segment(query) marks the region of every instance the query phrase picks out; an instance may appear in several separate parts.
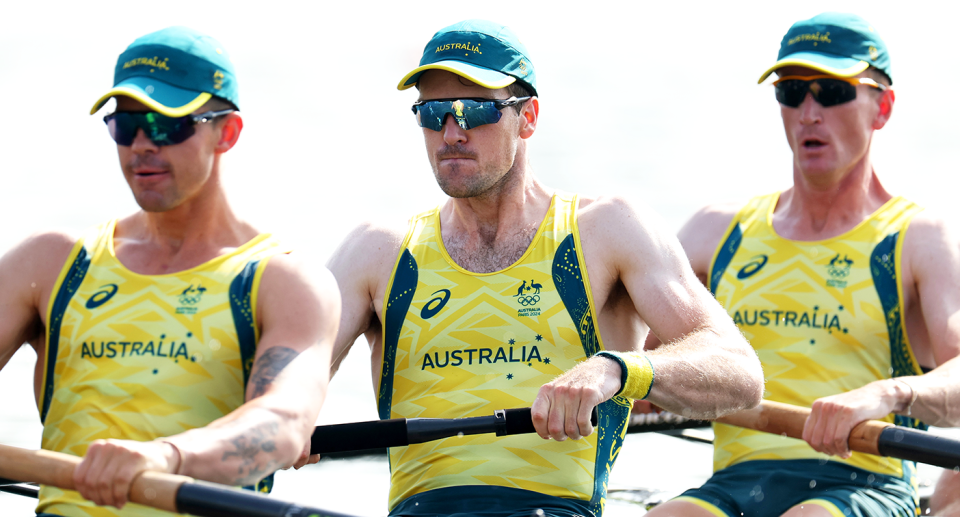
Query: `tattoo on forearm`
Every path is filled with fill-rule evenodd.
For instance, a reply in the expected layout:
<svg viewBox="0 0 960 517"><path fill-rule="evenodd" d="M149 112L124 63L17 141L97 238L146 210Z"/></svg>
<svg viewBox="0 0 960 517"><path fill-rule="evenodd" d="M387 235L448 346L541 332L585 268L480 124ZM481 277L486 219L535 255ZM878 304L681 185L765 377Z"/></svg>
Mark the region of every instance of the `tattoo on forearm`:
<svg viewBox="0 0 960 517"><path fill-rule="evenodd" d="M273 453L276 449L275 438L279 431L279 424L275 422L266 422L257 425L240 435L230 440L234 447L234 450L225 451L221 459L227 461L235 457L240 461L237 472L238 478L233 484L241 485L255 482L279 466L279 462L267 460L263 466L255 459L260 452Z"/></svg>
<svg viewBox="0 0 960 517"><path fill-rule="evenodd" d="M253 372L250 377L249 381L254 387L250 399L256 398L264 394L273 382L290 362L299 355L299 352L289 348L283 347L273 347L266 351L257 359Z"/></svg>

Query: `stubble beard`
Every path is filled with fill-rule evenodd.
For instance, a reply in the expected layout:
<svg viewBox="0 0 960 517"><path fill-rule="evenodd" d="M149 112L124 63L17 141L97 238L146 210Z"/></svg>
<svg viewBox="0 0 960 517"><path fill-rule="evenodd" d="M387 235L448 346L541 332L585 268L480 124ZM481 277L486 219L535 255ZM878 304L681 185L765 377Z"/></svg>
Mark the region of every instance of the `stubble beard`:
<svg viewBox="0 0 960 517"><path fill-rule="evenodd" d="M503 184L512 169L502 172L493 167L479 167L479 170L471 171L458 165L449 166L448 174L442 174L438 165L442 159L450 157L465 157L474 159L479 166L476 153L469 152L458 145L446 147L436 154L433 164L433 171L438 184L445 194L452 198L474 198L489 194L493 191L497 190L497 186Z"/></svg>
<svg viewBox="0 0 960 517"><path fill-rule="evenodd" d="M136 202L143 211L156 213L168 211L176 207L182 202L183 195L177 191L176 183L172 182L167 188L160 190L150 189L138 190L134 185L136 175L133 171L137 168L144 165L158 166L167 170L173 175L169 164L158 160L144 159L140 157L135 157L132 162L126 167L124 171L128 178L128 182Z"/></svg>

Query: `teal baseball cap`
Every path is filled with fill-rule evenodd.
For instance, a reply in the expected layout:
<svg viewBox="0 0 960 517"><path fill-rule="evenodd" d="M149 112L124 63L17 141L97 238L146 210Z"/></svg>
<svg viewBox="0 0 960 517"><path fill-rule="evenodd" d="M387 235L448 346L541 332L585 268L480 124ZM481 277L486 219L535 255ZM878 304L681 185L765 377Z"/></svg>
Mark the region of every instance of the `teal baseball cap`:
<svg viewBox="0 0 960 517"><path fill-rule="evenodd" d="M99 98L89 113L94 114L113 96L127 96L136 99L155 111L171 117L180 117L191 113L215 96L229 102L239 109L237 81L233 66L223 46L214 38L185 27L169 27L138 38L119 56L115 69L113 88Z"/></svg>
<svg viewBox="0 0 960 517"><path fill-rule="evenodd" d="M768 76L780 68L787 66L802 66L840 77L852 77L862 72L871 66L883 72L892 81L890 58L885 43L875 29L865 19L853 14L827 12L793 24L782 40L777 62L763 73L758 82L762 83Z"/></svg>
<svg viewBox="0 0 960 517"><path fill-rule="evenodd" d="M537 96L534 66L525 47L508 27L484 20L474 19L460 22L437 31L426 45L418 67L404 76L398 85L398 90L404 90L416 85L420 77L425 71L433 69L443 70L457 74L487 88L496 89L503 88L518 81L532 90L533 94Z"/></svg>

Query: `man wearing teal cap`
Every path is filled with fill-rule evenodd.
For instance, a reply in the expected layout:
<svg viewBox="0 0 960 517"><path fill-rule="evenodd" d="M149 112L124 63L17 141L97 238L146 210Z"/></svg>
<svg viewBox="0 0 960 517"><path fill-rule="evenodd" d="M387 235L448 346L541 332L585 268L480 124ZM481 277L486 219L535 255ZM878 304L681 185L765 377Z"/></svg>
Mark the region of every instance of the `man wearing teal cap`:
<svg viewBox="0 0 960 517"><path fill-rule="evenodd" d="M877 31L860 16L827 12L794 24L782 40L777 62L762 74L759 83L775 72L774 90L793 157L791 189L751 199L747 204L710 205L696 214L679 233L694 270L737 323L760 357L766 376L765 399L812 407L801 441L721 424L714 425L714 475L706 484L652 510L649 516L916 516L915 464L853 452L846 445L853 426L870 418L911 426L951 423L945 404L916 403L936 398L947 373L922 374L960 353L960 254L943 221L909 201L889 193L880 182L871 160L872 137L889 122L895 104L889 54Z"/></svg>
<svg viewBox="0 0 960 517"><path fill-rule="evenodd" d="M426 45L420 65L401 80L398 89L418 88L419 98L412 106L436 180L449 199L440 207L411 218L408 228L365 224L351 233L329 263L341 289L344 309L335 349L335 365L361 334L370 340L380 418L421 417L453 418L489 415L500 409L530 406L538 435L460 437L391 449L390 512L396 516L447 515L528 516L540 509L547 516L601 516L608 476L623 438L632 398L647 398L689 416L711 417L757 404L763 373L730 319L692 275L676 241L664 233L650 212L615 197L580 197L546 187L532 174L528 149L539 120L536 70L527 50L507 27L480 20L468 20L440 30ZM648 355L639 351L648 327L671 345ZM600 432L594 432L590 416L596 406Z"/></svg>
<svg viewBox="0 0 960 517"><path fill-rule="evenodd" d="M310 274L278 241L235 216L222 187L222 156L236 144L242 129L235 74L224 48L210 37L185 28L172 27L139 38L118 58L113 88L95 103L92 114L114 97L117 109L103 119L116 145L122 172L141 210L76 235L48 231L29 238L0 259L0 307L0 358L7 358L26 340L37 350L36 397L43 424L42 448L84 457L72 476L77 491L42 486L37 512L42 515L85 516L92 515L145 516L170 514L127 502L132 480L145 470L175 473L232 485L255 485L278 468L296 463L306 447L326 389L331 350L339 318L339 298L330 273Z"/></svg>

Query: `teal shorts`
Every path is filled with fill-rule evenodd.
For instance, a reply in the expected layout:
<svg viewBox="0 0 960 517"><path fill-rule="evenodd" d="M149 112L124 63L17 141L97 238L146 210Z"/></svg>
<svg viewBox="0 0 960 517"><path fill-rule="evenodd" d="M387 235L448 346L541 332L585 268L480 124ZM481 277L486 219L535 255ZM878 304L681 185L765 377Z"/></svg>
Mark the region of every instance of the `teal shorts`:
<svg viewBox="0 0 960 517"><path fill-rule="evenodd" d="M412 496L399 503L390 513L390 517L531 517L538 515L545 517L596 517L588 508L586 501L561 498L515 488L480 485L450 487L431 490Z"/></svg>
<svg viewBox="0 0 960 517"><path fill-rule="evenodd" d="M802 503L824 507L835 517L913 517L917 515L918 499L909 477L899 478L875 473L838 462L812 460L756 460L739 463L717 472L700 488L686 491L677 498L697 505L720 517L763 517L780 516L792 507ZM914 473L914 465L904 461L904 472Z"/></svg>

